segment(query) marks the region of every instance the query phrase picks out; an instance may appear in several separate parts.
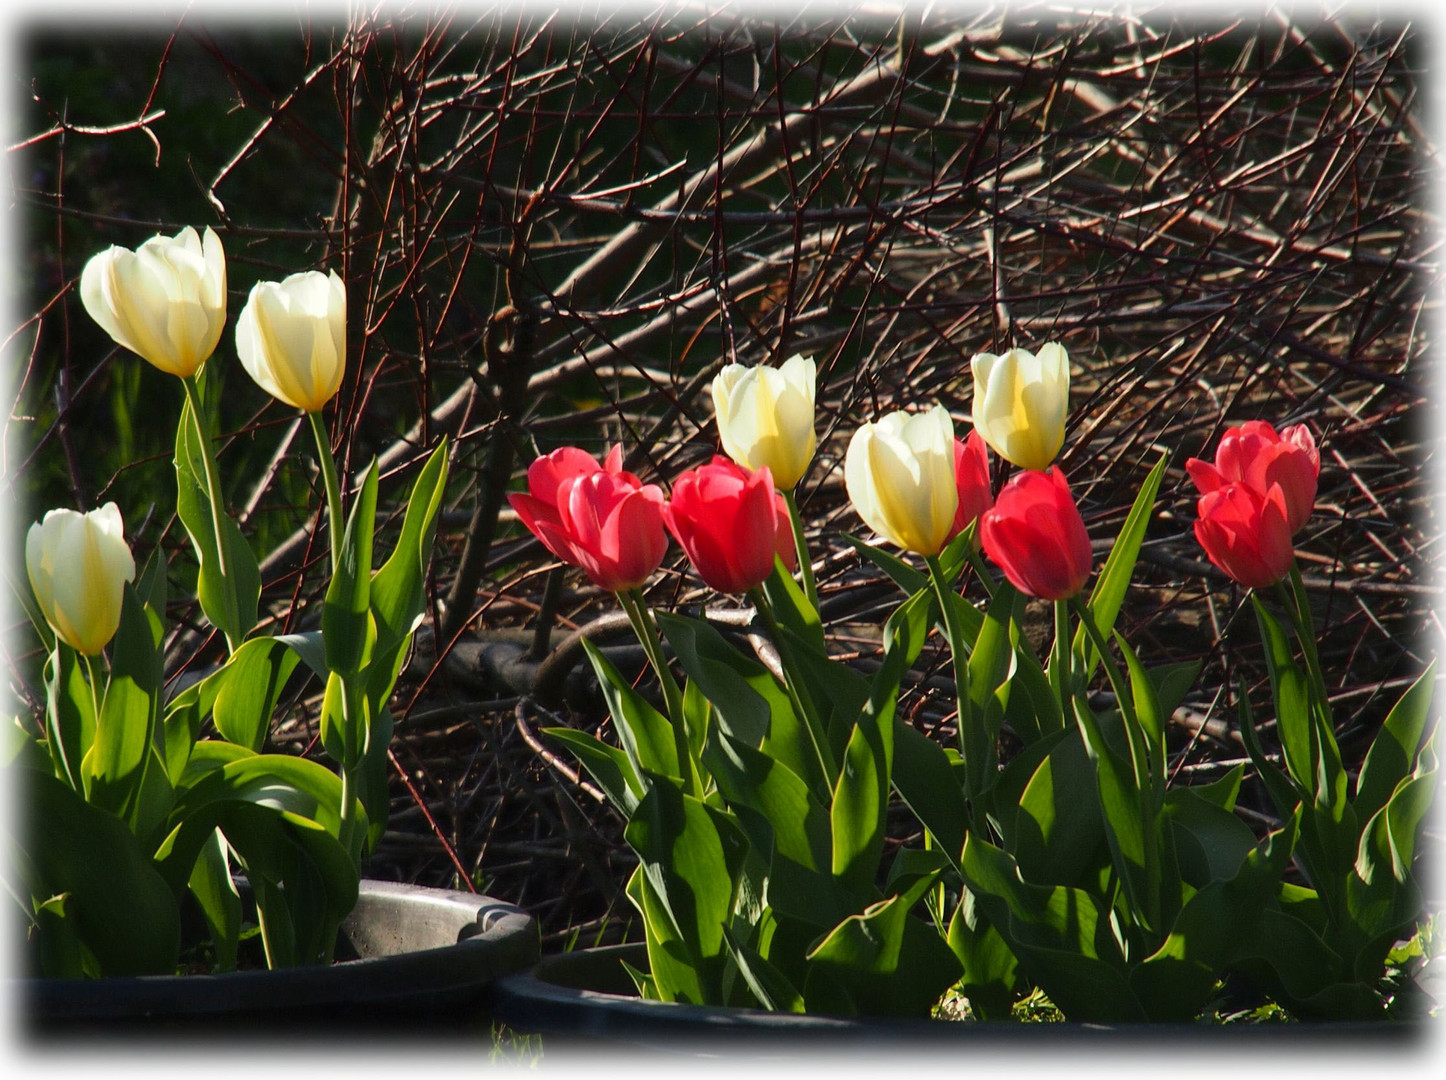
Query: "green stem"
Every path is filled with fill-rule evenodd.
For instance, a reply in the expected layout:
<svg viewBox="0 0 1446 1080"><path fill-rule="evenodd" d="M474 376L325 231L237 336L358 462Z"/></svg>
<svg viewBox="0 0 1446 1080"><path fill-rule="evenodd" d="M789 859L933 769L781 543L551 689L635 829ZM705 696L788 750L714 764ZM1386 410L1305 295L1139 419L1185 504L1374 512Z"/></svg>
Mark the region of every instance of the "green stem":
<svg viewBox="0 0 1446 1080"><path fill-rule="evenodd" d="M676 752L685 793L694 794L698 789L691 749L688 741L683 696L664 655L660 633L650 613L640 589L628 589L615 593L660 682L665 702L665 709L673 732Z"/></svg>
<svg viewBox="0 0 1446 1080"><path fill-rule="evenodd" d="M319 410L306 413L317 447L322 470L328 509L330 546L333 575L337 572L340 562L345 522L336 467L329 440Z"/></svg>
<svg viewBox="0 0 1446 1080"><path fill-rule="evenodd" d="M988 734L975 721L970 693L970 675L964 633L953 607L952 589L946 580L938 556L929 554L925 559L940 608L955 670L959 739L965 762L966 790L972 829L980 836L987 835L977 827L978 801L987 784L989 767L993 755L989 753Z"/></svg>
<svg viewBox="0 0 1446 1080"><path fill-rule="evenodd" d="M747 594L763 617L770 636L778 648L784 672L784 687L795 713L803 722L812 743L825 780L831 790L837 781L838 773L826 735L821 730L812 710L805 707L796 687L790 650L783 636L775 614L762 588L756 587Z"/></svg>
<svg viewBox="0 0 1446 1080"><path fill-rule="evenodd" d="M366 734L355 730L355 721L358 704L351 679L341 675L344 742L340 773L342 787L338 841L360 866L360 844L354 836L358 822L356 811L359 799L360 773L364 756L360 746L355 745L355 736Z"/></svg>
<svg viewBox="0 0 1446 1080"><path fill-rule="evenodd" d="M1072 635L1068 623L1068 601L1058 599L1054 604L1055 633L1049 671L1049 678L1059 702L1062 716L1068 716L1073 681L1070 663Z"/></svg>
<svg viewBox="0 0 1446 1080"><path fill-rule="evenodd" d="M811 565L811 561L804 533L802 520L792 489L782 492L789 513L800 575L804 593L816 613L819 609L819 604L816 583Z"/></svg>
<svg viewBox="0 0 1446 1080"><path fill-rule="evenodd" d="M1327 727L1333 727L1329 703L1315 640L1315 632L1310 618L1308 602L1297 562L1293 558L1290 571L1290 591L1286 590L1283 582L1277 583L1276 587L1289 613L1299 641L1309 675L1312 690L1317 700L1318 714Z"/></svg>
<svg viewBox="0 0 1446 1080"><path fill-rule="evenodd" d="M101 724L101 698L97 690L98 682L94 666L93 658L87 654L81 654L84 659L92 702L94 721L97 727ZM85 782L81 763L75 763L72 780L74 788L77 792L85 794ZM67 761L68 768L71 763Z"/></svg>
<svg viewBox="0 0 1446 1080"><path fill-rule="evenodd" d="M224 601L228 626L228 651L233 652L240 642L231 640L230 633L239 625L239 613L236 605L235 582L231 580L226 555L226 541L222 526L223 515L219 475L209 441L202 425L198 386L194 376L183 376L182 381L192 417L196 444L202 457L217 557L217 565L222 579L226 581Z"/></svg>

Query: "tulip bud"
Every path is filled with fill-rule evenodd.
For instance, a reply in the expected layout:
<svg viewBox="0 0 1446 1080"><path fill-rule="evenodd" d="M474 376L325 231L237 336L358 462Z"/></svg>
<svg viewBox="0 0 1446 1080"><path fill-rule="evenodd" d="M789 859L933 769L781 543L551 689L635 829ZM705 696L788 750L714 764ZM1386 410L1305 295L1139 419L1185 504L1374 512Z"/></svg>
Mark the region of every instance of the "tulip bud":
<svg viewBox="0 0 1446 1080"><path fill-rule="evenodd" d="M27 571L40 611L61 639L84 655L99 654L116 633L120 621L124 584L135 579L134 559L124 539L121 515L114 501L86 514L62 508L48 511L41 522L32 525L27 533L25 553Z"/></svg>
<svg viewBox="0 0 1446 1080"><path fill-rule="evenodd" d="M979 431L973 430L967 440L954 439L954 459L958 504L949 536L949 541L963 531L993 505L994 501L990 482L987 449Z"/></svg>
<svg viewBox="0 0 1446 1080"><path fill-rule="evenodd" d="M226 270L223 250L218 236L208 227L202 240L189 225L172 238L157 235L133 251L115 245L89 259L80 276L80 295L84 308L115 342L137 354L164 372L184 378L194 375L217 346L226 318Z"/></svg>
<svg viewBox="0 0 1446 1080"><path fill-rule="evenodd" d="M1019 347L999 356L986 353L976 354L971 361L973 376L973 424L993 450L1009 461L1023 469L1044 470L1051 464L1063 445L1070 376L1067 352L1057 343L1047 343L1035 354Z"/></svg>
<svg viewBox="0 0 1446 1080"><path fill-rule="evenodd" d="M791 528L767 466L751 473L723 456L715 456L710 463L683 473L675 480L671 499L664 509L665 524L686 552L703 581L718 592L740 594L761 585L774 568L774 555L793 548Z"/></svg>
<svg viewBox="0 0 1446 1080"><path fill-rule="evenodd" d="M994 506L980 517L980 532L984 552L1003 570L1008 580L1020 591L1045 600L1066 600L1081 592L1091 569L1092 553L1088 534L1062 471L1056 467L1047 472L1027 471L1016 474L1002 489Z"/></svg>
<svg viewBox="0 0 1446 1080"><path fill-rule="evenodd" d="M319 412L339 388L345 371L346 296L343 282L335 272L308 271L291 275L280 282L260 282L254 286L238 320L236 334L237 351L244 368L262 389L280 401L307 412Z"/></svg>
<svg viewBox="0 0 1446 1080"><path fill-rule="evenodd" d="M529 493L510 493L507 498L521 520L555 556L572 565L580 566L597 586L615 592L639 587L658 567L666 550L667 540L663 522L664 497L658 485L645 484L621 467L621 446L613 446L601 468L591 456L577 447L565 447L536 459L528 470Z"/></svg>
<svg viewBox="0 0 1446 1080"><path fill-rule="evenodd" d="M1274 483L1264 496L1245 483L1230 483L1204 494L1198 502L1194 533L1211 562L1240 584L1257 589L1268 587L1283 579L1289 571L1294 557L1285 495L1280 485Z"/></svg>
<svg viewBox="0 0 1446 1080"><path fill-rule="evenodd" d="M928 556L938 554L948 541L958 505L952 419L941 405L922 413L892 412L874 423L864 424L854 433L846 454L845 481L850 500L865 523L879 535L904 549Z"/></svg>
<svg viewBox="0 0 1446 1080"><path fill-rule="evenodd" d="M795 354L780 367L728 365L712 381L712 392L721 442L729 457L746 469L755 470L768 467L779 490L791 490L801 480L817 448L814 421L816 366L813 360Z"/></svg>
<svg viewBox="0 0 1446 1080"><path fill-rule="evenodd" d="M1311 516L1318 484L1319 456L1313 437L1304 425L1289 426L1279 433L1266 421L1248 421L1240 426L1227 430L1218 447L1214 465L1193 457L1186 462L1187 470L1202 494L1208 494L1229 484L1244 484L1264 499L1272 485L1279 485L1285 502L1286 519L1293 536Z"/></svg>

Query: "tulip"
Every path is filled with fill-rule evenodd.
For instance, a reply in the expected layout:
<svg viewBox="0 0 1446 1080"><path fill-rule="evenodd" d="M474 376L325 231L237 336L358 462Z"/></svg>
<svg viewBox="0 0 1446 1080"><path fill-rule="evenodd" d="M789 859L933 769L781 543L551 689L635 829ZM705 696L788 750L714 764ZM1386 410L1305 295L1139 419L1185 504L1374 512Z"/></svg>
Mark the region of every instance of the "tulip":
<svg viewBox="0 0 1446 1080"><path fill-rule="evenodd" d="M1319 454L1312 435L1304 425L1289 426L1279 433L1266 421L1248 421L1239 427L1228 430L1222 438L1213 464L1192 457L1186 463L1187 470L1203 496L1232 483L1244 484L1264 499L1273 485L1279 485L1285 502L1286 518L1292 536L1298 532L1312 514L1319 476Z"/></svg>
<svg viewBox="0 0 1446 1080"><path fill-rule="evenodd" d="M1044 470L1051 464L1063 445L1070 378L1067 351L1055 342L1042 346L1036 354L1018 347L1000 356L978 353L971 360L973 379L972 423L993 450L1007 460L1024 469Z"/></svg>
<svg viewBox="0 0 1446 1080"><path fill-rule="evenodd" d="M25 550L27 573L41 612L60 639L88 657L100 653L116 633L120 621L124 584L135 579L135 562L124 539L121 514L114 501L86 514L62 508L47 512L41 522L30 525Z"/></svg>
<svg viewBox="0 0 1446 1080"><path fill-rule="evenodd" d="M926 412L913 414L898 410L859 428L850 441L845 462L845 487L858 514L871 529L897 546L927 556L937 555L946 545L957 514L958 498L952 419L942 406L937 405Z"/></svg>
<svg viewBox="0 0 1446 1080"><path fill-rule="evenodd" d="M115 342L137 354L162 371L184 378L194 375L217 346L225 322L226 274L224 254L219 237L208 226L203 239L188 225L173 238L157 235L133 251L115 245L89 259L82 271L79 291L84 308Z"/></svg>
<svg viewBox="0 0 1446 1080"><path fill-rule="evenodd" d="M710 463L681 474L673 484L672 497L663 512L666 526L686 552L704 582L718 592L740 594L760 586L773 570L775 553L785 558L793 549L792 530L767 465L751 473L723 456L714 456Z"/></svg>
<svg viewBox="0 0 1446 1080"><path fill-rule="evenodd" d="M237 351L243 366L259 386L278 400L309 413L320 411L339 388L345 371L346 298L343 282L335 272L310 271L291 275L280 282L260 282L254 286L238 320L236 335Z"/></svg>
<svg viewBox="0 0 1446 1080"><path fill-rule="evenodd" d="M954 468L958 499L958 504L949 535L949 541L963 531L993 505L994 501L990 482L987 450L983 438L977 430L972 431L967 441L954 438Z"/></svg>
<svg viewBox="0 0 1446 1080"><path fill-rule="evenodd" d="M817 448L814 421L816 366L814 360L795 354L780 367L728 365L714 379L711 386L721 442L726 453L738 464L753 471L768 467L779 490L791 490L801 480Z"/></svg>
<svg viewBox="0 0 1446 1080"><path fill-rule="evenodd" d="M1205 493L1198 502L1194 533L1211 562L1240 584L1257 589L1268 587L1280 581L1289 573L1294 557L1286 494L1280 484L1272 484L1264 496L1245 483L1229 483Z"/></svg>
<svg viewBox="0 0 1446 1080"><path fill-rule="evenodd" d="M595 459L577 447L565 447L534 460L528 471L529 494L511 493L507 498L523 522L554 555L568 564L581 566L595 584L614 593L637 588L657 569L666 550L667 538L663 523L664 497L658 485L642 483L635 475L622 469L621 446L613 446L601 468Z"/></svg>
<svg viewBox="0 0 1446 1080"><path fill-rule="evenodd" d="M985 553L1002 568L1008 580L1020 591L1045 600L1066 600L1080 593L1091 569L1092 555L1088 534L1062 471L1057 466L1047 472L1027 471L1016 474L1002 489L994 506L980 517L980 533Z"/></svg>

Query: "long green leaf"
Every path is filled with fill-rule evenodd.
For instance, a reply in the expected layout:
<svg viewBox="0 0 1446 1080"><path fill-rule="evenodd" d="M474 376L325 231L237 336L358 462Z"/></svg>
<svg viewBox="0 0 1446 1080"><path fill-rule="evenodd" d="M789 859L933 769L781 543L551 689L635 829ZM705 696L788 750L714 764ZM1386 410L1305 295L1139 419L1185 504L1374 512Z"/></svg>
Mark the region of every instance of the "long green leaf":
<svg viewBox="0 0 1446 1080"><path fill-rule="evenodd" d="M341 547L341 559L327 591L323 606L322 626L327 666L332 671L345 676L359 671L367 659L368 646L375 642L375 624L370 615L370 598L371 566L377 486L377 463L373 461L355 498L347 523Z"/></svg>
<svg viewBox="0 0 1446 1080"><path fill-rule="evenodd" d="M1354 805L1357 820L1369 820L1387 801L1401 780L1410 773L1425 730L1436 683L1436 660L1426 670L1399 699L1376 736L1361 768Z"/></svg>
<svg viewBox="0 0 1446 1080"><path fill-rule="evenodd" d="M162 674L161 658L153 640L151 623L132 586L127 584L123 592L121 621L112 649L112 668L93 744L85 759L90 801L136 826L145 769L150 762Z"/></svg>
<svg viewBox="0 0 1446 1080"><path fill-rule="evenodd" d="M1104 640L1108 641L1131 580L1161 481L1170 457L1165 453L1146 477L1092 589L1087 606ZM1081 626L1074 636L1072 648L1077 655L1083 650L1086 661L1086 682L1091 677L1099 660L1098 652Z"/></svg>

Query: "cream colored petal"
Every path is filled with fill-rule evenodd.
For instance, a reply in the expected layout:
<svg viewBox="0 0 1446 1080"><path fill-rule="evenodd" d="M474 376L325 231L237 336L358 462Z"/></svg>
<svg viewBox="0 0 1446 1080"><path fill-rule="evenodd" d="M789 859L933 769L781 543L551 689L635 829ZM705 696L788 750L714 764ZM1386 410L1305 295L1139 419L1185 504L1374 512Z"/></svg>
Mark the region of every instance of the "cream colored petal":
<svg viewBox="0 0 1446 1080"><path fill-rule="evenodd" d="M139 352L127 337L117 317L111 299L112 291L107 287L112 275L111 264L121 253L130 254L121 248L113 246L87 260L81 273L80 292L83 306L92 319L118 344L134 352Z"/></svg>
<svg viewBox="0 0 1446 1080"><path fill-rule="evenodd" d="M871 454L870 447L876 435L876 424L864 424L852 436L845 456L845 485L851 502L859 516L873 532L892 542L897 542L879 504L870 462Z"/></svg>

